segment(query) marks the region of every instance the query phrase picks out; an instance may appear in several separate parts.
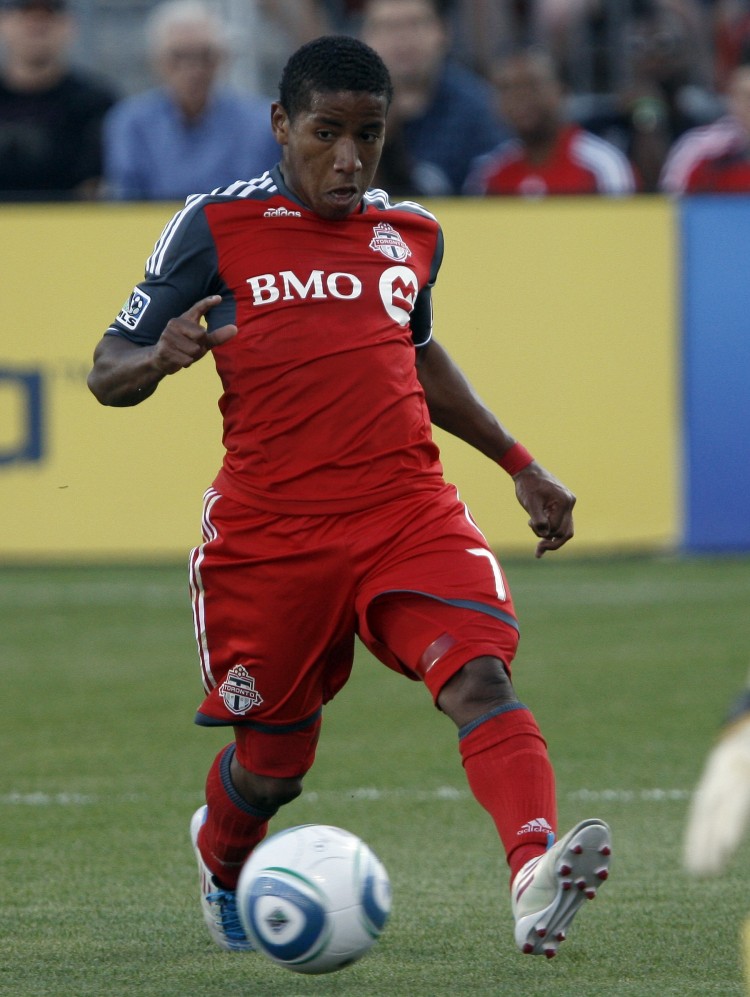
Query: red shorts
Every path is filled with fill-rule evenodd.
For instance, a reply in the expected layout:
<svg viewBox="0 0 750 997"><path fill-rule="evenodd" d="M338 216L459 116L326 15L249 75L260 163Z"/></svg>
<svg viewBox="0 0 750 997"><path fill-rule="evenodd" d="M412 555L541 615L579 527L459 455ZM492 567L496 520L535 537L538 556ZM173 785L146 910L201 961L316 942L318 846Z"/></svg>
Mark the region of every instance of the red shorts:
<svg viewBox="0 0 750 997"><path fill-rule="evenodd" d="M202 544L190 554L190 577L195 627L206 695L195 722L244 728L238 741L239 761L258 774L282 777L302 774L312 763L322 707L346 682L352 669L355 635L386 665L425 682L435 701L444 683L468 661L483 655L499 657L509 671L518 639L513 605L504 575L485 539L450 485L440 489L413 494L372 509L330 516L281 515L253 509L210 490L205 495Z"/></svg>

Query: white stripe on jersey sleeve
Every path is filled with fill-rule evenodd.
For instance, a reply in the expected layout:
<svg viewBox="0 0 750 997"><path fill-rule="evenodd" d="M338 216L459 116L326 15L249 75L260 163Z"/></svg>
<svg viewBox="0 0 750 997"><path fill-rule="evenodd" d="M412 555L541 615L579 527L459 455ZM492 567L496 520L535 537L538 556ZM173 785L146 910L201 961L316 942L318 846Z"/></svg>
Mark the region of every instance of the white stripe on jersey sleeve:
<svg viewBox="0 0 750 997"><path fill-rule="evenodd" d="M199 207L209 198L225 196L230 197L248 197L258 191L272 192L277 189L269 171L267 171L259 177L248 181L237 181L226 187L216 189L210 194L195 194L188 197L183 208L174 215L164 228L146 265L146 275L160 276L165 256L172 241L182 225L192 214Z"/></svg>
<svg viewBox="0 0 750 997"><path fill-rule="evenodd" d="M228 187L216 189L212 194L219 195L233 196L247 198L257 191L275 192L277 188L269 171L267 171L259 177L244 181L237 181Z"/></svg>
<svg viewBox="0 0 750 997"><path fill-rule="evenodd" d="M153 253L148 259L146 265L146 275L160 276L165 255L172 241L184 220L190 216L196 205L211 195L201 194L188 197L184 207L174 215L164 228L155 245Z"/></svg>
<svg viewBox="0 0 750 997"><path fill-rule="evenodd" d="M382 210L401 209L420 214L437 222L437 218L422 205L413 201L406 201L392 202L387 192L379 188L371 188L366 191L363 199L366 204Z"/></svg>
<svg viewBox="0 0 750 997"><path fill-rule="evenodd" d="M600 193L614 195L634 194L636 186L632 169L627 158L617 147L590 132L582 131L575 136L571 145L571 156L580 165L590 170L596 178L597 188Z"/></svg>

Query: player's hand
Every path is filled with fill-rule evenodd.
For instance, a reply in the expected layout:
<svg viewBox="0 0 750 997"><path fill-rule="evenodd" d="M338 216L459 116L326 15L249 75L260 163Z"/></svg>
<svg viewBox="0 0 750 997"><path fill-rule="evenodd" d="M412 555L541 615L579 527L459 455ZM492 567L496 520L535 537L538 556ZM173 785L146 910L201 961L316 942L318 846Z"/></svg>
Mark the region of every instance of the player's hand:
<svg viewBox="0 0 750 997"><path fill-rule="evenodd" d="M204 356L210 350L223 344L237 334L237 326L232 324L225 325L209 333L201 321L210 310L222 301L221 296L211 295L200 300L180 316L172 319L168 322L158 342L154 348L153 361L164 374L171 374L188 367Z"/></svg>
<svg viewBox="0 0 750 997"><path fill-rule="evenodd" d="M684 843L683 862L686 870L696 876L709 876L721 873L736 850L750 824L750 709L746 707L742 715L730 724L708 756L691 804Z"/></svg>
<svg viewBox="0 0 750 997"><path fill-rule="evenodd" d="M530 517L529 526L536 535L541 538L536 548L535 555L539 559L548 550L557 550L574 536L573 510L576 500L576 496L551 474L537 463L533 462L514 476L515 487L518 500Z"/></svg>

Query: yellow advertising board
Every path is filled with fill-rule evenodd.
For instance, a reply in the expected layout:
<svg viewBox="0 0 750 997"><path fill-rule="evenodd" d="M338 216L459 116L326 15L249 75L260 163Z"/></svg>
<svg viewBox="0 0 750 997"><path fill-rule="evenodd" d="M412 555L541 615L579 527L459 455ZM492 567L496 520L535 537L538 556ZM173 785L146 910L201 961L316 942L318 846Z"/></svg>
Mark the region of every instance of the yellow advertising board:
<svg viewBox="0 0 750 997"><path fill-rule="evenodd" d="M538 202L455 200L431 204L446 230L446 256L435 294L436 332L486 400L513 432L579 495L576 548L579 552L671 546L679 536L675 256L673 209L662 199L542 201ZM211 483L221 459L221 426L217 405L219 382L210 359L164 381L154 396L134 409L106 409L97 404L84 385L93 348L142 273L145 260L176 205L6 206L0 208L0 238L4 247L5 329L0 347L0 506L3 512L0 557L5 562L52 560L180 558L198 541L202 491ZM533 541L507 475L467 447L438 433L448 478L455 482L490 541L502 552L532 551Z"/></svg>
<svg viewBox="0 0 750 997"><path fill-rule="evenodd" d="M541 201L509 200L491 204L472 200L433 205L446 231L446 255L435 295L436 336L442 339L485 401L529 450L576 493L576 539L565 552L671 548L682 536L680 500L679 356L676 222L673 204L661 198L638 197L629 199L561 198ZM529 533L523 512L508 495L508 485L489 463L454 440L439 435L447 477L456 482L486 534L500 550L529 549Z"/></svg>

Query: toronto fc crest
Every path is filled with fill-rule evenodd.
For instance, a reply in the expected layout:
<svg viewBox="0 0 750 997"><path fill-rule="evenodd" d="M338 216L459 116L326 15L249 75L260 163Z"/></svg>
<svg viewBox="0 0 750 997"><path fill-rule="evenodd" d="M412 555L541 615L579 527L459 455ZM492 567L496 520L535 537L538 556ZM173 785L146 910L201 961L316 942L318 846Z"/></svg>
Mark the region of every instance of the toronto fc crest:
<svg viewBox="0 0 750 997"><path fill-rule="evenodd" d="M397 231L389 223L381 222L373 228L374 236L368 246L374 251L378 251L391 260L402 262L412 255L411 251Z"/></svg>
<svg viewBox="0 0 750 997"><path fill-rule="evenodd" d="M238 665L230 669L225 680L220 687L219 692L228 710L237 715L242 715L263 702L262 696L256 691L254 679L243 665Z"/></svg>

